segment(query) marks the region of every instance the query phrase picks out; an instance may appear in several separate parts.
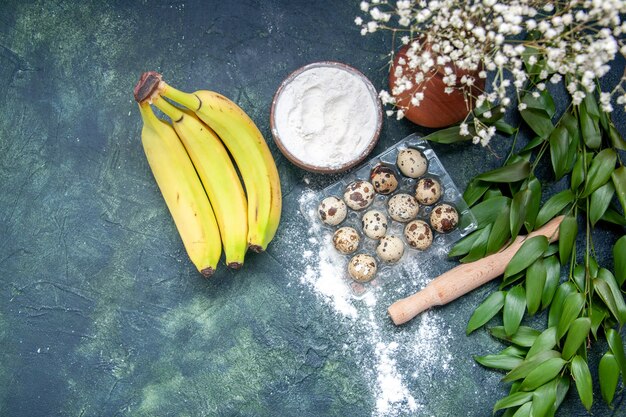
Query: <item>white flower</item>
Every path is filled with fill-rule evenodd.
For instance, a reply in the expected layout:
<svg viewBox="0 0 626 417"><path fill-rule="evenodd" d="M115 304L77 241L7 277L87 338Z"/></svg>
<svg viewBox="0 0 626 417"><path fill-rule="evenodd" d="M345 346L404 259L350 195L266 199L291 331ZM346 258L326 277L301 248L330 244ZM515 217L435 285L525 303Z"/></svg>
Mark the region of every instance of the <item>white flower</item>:
<svg viewBox="0 0 626 417"><path fill-rule="evenodd" d="M367 30L370 34L371 33L375 32L378 28L378 23L374 21L371 21L367 23Z"/></svg>
<svg viewBox="0 0 626 417"><path fill-rule="evenodd" d="M469 136L470 134L469 129L467 123L464 122L459 125L459 134L462 136Z"/></svg>
<svg viewBox="0 0 626 417"><path fill-rule="evenodd" d="M361 25L363 24L363 19L360 17L356 17L354 21L355 24L360 26Z"/></svg>
<svg viewBox="0 0 626 417"><path fill-rule="evenodd" d="M364 12L368 12L369 8L369 3L365 1L362 1L360 4L360 9Z"/></svg>
<svg viewBox="0 0 626 417"><path fill-rule="evenodd" d="M550 82L554 84L558 84L562 79L562 76L559 74L555 73L555 75L554 73L550 79Z"/></svg>
<svg viewBox="0 0 626 417"><path fill-rule="evenodd" d="M527 107L528 106L524 103L519 103L518 108L519 111L522 111L526 109Z"/></svg>
<svg viewBox="0 0 626 417"><path fill-rule="evenodd" d="M572 103L575 105L579 105L585 97L585 93L581 91L576 91L572 96Z"/></svg>

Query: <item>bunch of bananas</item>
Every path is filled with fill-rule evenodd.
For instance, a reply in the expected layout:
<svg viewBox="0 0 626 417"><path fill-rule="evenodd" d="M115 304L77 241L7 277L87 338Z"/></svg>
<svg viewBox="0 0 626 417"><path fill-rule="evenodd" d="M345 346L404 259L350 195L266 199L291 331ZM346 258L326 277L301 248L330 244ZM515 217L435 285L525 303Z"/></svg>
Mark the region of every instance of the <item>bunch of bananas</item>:
<svg viewBox="0 0 626 417"><path fill-rule="evenodd" d="M223 249L226 266L237 269L242 266L248 248L256 252L264 251L274 236L280 221L282 202L279 177L273 157L259 129L246 113L232 101L216 92L204 90L188 93L175 89L163 81L161 75L153 71L144 73L135 88L134 95L138 103L143 121L142 142L146 156L157 183L169 209L190 259L204 276L209 276L215 271ZM159 119L153 112L151 103L171 119L171 123ZM174 106L167 98L183 107Z"/></svg>

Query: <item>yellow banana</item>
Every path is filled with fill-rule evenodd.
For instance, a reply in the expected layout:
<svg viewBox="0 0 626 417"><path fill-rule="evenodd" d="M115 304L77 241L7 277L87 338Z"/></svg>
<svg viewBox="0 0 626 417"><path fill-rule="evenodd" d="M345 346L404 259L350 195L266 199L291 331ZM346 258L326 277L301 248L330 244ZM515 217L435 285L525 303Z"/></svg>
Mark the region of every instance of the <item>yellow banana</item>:
<svg viewBox="0 0 626 417"><path fill-rule="evenodd" d="M215 92L203 90L191 94L180 91L166 84L156 72L151 75L159 78L158 93L192 110L204 122L214 130L229 150L235 160L245 185L248 203L248 243L250 248L257 252L263 251L274 237L280 221L282 205L280 182L276 165L268 146L257 126L243 110L228 98Z"/></svg>
<svg viewBox="0 0 626 417"><path fill-rule="evenodd" d="M156 95L151 98L153 104L171 118L175 130L187 151L198 173L213 207L219 228L227 266L237 269L242 266L247 248L247 203L244 191L234 166L227 152L222 143L212 130L199 120L193 113L184 111L174 106L160 96Z"/></svg>
<svg viewBox="0 0 626 417"><path fill-rule="evenodd" d="M139 103L143 124L141 137L145 154L156 181L168 207L190 259L201 273L205 276L210 276L215 270L221 255L221 242L217 222L211 205L186 151L171 125L157 118L153 112L148 102Z"/></svg>

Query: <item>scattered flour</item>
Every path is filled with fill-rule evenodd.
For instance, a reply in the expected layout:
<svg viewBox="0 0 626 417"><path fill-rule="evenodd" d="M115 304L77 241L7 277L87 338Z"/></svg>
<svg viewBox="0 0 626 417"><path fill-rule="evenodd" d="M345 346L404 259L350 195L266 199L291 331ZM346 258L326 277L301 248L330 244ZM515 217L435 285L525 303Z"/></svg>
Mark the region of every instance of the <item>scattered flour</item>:
<svg viewBox="0 0 626 417"><path fill-rule="evenodd" d="M370 353L362 362L360 371L369 382L371 395L376 399L372 417L431 416L427 405L428 399L418 397L424 386L433 387L432 374L437 373L437 383L445 383L445 378L452 375L452 358L449 352L449 345L452 335L445 322L435 311L426 311L415 319L417 327L407 331L397 331L386 315L386 307L400 296L404 296L412 290L423 288L431 278L422 272L423 262L418 267L417 262L406 262L396 272L403 278L387 288L381 286L360 297L354 297L349 280L345 278L346 258L335 251L331 243L331 235L315 221L316 193L306 191L300 198L300 207L305 213L310 226L308 239L301 241L304 266L300 273L300 283L310 289L340 317L348 320L352 331L357 332L362 346L344 345L343 350L357 349L357 354ZM398 359L411 365L399 366Z"/></svg>

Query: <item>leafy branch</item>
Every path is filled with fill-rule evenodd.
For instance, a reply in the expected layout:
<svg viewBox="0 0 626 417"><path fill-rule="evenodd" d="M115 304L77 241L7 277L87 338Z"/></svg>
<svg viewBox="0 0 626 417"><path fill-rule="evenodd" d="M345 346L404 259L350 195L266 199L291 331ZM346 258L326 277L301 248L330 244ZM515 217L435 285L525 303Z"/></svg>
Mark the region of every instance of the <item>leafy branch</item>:
<svg viewBox="0 0 626 417"><path fill-rule="evenodd" d="M537 135L518 152L514 141L509 155L502 167L480 174L471 180L463 196L477 218L477 230L460 241L451 249L450 256L460 256L462 262L470 262L499 251L525 232L529 233L562 214L559 242L551 244L542 236L527 239L507 267L498 290L493 292L476 308L467 325L468 334L486 325L497 315L501 315L503 325L489 328L491 335L510 345L495 355L476 356L475 360L485 367L506 371L503 381L511 383L510 393L495 404L494 411L505 410L503 416L553 416L573 383L585 408L589 411L593 403L593 389L587 354L592 343L604 337L609 345L598 365L600 391L605 402L611 406L621 376L626 381L626 357L619 331L626 322L626 305L622 288L626 279L626 234L613 245L614 271L598 265L592 232L598 223L626 226L626 170L617 151L626 149L626 144L607 114L600 109L594 95L589 93L578 106L571 105L554 124L556 107L550 93L545 90L533 94L529 92L521 97L523 123ZM549 157L555 182L568 176L569 187L553 195L542 204L542 181L535 175L540 162ZM460 134L458 126L433 133L426 138L436 142L451 143L468 139ZM521 325L525 316L532 316L541 312L547 312L547 323L544 329L535 329ZM480 121L497 127L500 132L517 135L517 129L497 118ZM562 270L567 271L566 278L562 283ZM484 109L474 112L480 118Z"/></svg>

